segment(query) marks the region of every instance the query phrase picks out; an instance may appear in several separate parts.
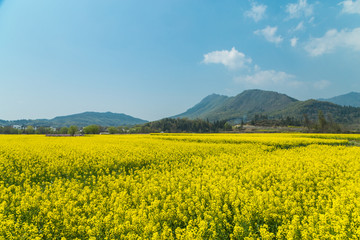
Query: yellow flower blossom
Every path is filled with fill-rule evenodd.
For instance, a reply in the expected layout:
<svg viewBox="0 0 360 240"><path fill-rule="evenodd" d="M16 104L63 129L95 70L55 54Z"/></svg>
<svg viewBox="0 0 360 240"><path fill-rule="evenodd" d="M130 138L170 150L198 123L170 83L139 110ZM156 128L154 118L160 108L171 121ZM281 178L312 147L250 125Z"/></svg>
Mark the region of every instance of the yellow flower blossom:
<svg viewBox="0 0 360 240"><path fill-rule="evenodd" d="M360 135L354 134L297 134L170 134L93 136L54 138L37 135L0 135L0 239L360 239L360 147L357 147Z"/></svg>

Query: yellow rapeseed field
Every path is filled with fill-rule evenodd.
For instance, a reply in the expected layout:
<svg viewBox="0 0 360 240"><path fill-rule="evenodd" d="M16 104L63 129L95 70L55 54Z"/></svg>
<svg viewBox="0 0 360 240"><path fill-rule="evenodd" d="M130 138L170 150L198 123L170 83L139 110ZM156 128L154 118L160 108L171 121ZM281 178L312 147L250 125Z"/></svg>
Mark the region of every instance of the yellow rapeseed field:
<svg viewBox="0 0 360 240"><path fill-rule="evenodd" d="M71 137L58 137L6 135L0 135L0 239L293 239L360 239L360 148L357 143L360 139L360 135L302 134L154 134L150 135L122 135Z"/></svg>

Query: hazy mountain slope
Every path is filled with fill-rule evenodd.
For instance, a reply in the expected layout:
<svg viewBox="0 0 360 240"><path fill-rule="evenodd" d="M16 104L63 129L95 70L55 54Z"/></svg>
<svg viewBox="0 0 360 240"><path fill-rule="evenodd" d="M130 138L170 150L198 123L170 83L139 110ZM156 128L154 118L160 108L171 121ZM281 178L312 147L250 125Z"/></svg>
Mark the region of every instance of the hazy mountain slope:
<svg viewBox="0 0 360 240"><path fill-rule="evenodd" d="M36 126L50 126L50 120L46 119L37 119L33 120L29 119L20 119L22 120L7 121L7 125L12 125L29 126L27 125Z"/></svg>
<svg viewBox="0 0 360 240"><path fill-rule="evenodd" d="M286 116L294 117L298 119L303 119L305 113L311 120L316 120L318 116L318 112L321 110L326 117L331 117L335 122L340 123L347 124L360 123L360 108L353 107L347 106L349 107L342 106L329 102L320 101L311 99L311 100L295 102L291 104L285 108L281 110L272 112L268 115L275 117L288 117Z"/></svg>
<svg viewBox="0 0 360 240"><path fill-rule="evenodd" d="M187 110L186 112L185 112L172 117L175 118L189 118L191 119L202 118L204 114L206 114L211 111L222 105L225 101L229 99L229 97L221 95L215 94L213 94L206 97L193 107Z"/></svg>
<svg viewBox="0 0 360 240"><path fill-rule="evenodd" d="M246 90L240 94L228 100L224 104L221 108L216 109L216 112L210 112L208 116L210 120L211 119L217 120L226 119L233 119L244 118L245 115L248 119L252 117L256 114L270 112L282 109L294 102L299 101L286 95L271 91L253 90Z"/></svg>
<svg viewBox="0 0 360 240"><path fill-rule="evenodd" d="M312 100L303 101L299 101L286 95L271 91L255 90L247 90L234 97L222 98L219 102L216 95L211 95L204 99L198 104L184 113L177 116L183 117L207 119L211 121L222 120L228 120L235 123L242 120L246 122L252 119L257 114L267 115L271 118L281 118L292 117L296 119L303 119L305 114L313 121L317 120L319 110L321 110L327 118L331 117L335 122L345 124L356 124L360 123L360 108L340 105L325 101ZM195 109L196 110L201 109L200 113L195 116L190 114ZM211 102L211 108L201 107L199 106L205 106L207 102Z"/></svg>
<svg viewBox="0 0 360 240"><path fill-rule="evenodd" d="M286 95L271 91L255 90L247 90L234 97L227 97L213 94L207 97L184 113L180 114L174 117L186 117L192 119L196 118L207 119L211 121L222 120L231 120L238 121L241 119L246 120L246 118L250 118L257 113L264 113L282 109L292 103L297 101L297 100Z"/></svg>
<svg viewBox="0 0 360 240"><path fill-rule="evenodd" d="M333 97L328 99L318 99L321 101L326 101L334 103L339 105L346 106L360 107L360 93L356 92L350 92L350 93Z"/></svg>
<svg viewBox="0 0 360 240"><path fill-rule="evenodd" d="M96 112L86 112L82 113L56 117L50 120L46 119L26 120L4 121L5 122L0 124L5 125L21 125L25 126L29 125L36 126L66 127L73 125L80 127L82 127L90 125L95 124L103 126L118 126L133 125L140 124L148 122L147 121L124 114L121 114L109 112L102 113Z"/></svg>
<svg viewBox="0 0 360 240"><path fill-rule="evenodd" d="M316 120L320 109L326 116L331 116L335 122L346 124L360 124L360 108L347 106L342 106L326 101L311 100L303 101L299 101L286 95L271 91L255 90L247 90L235 96L231 97L215 94L210 95L206 97L193 107L189 109L185 112L172 117L173 118L185 118L194 119L198 118L211 121L223 120L227 120L233 123L244 122L251 120L257 114L267 115L271 118L280 118L293 117L297 119L303 119L305 114L312 120ZM95 112L85 112L82 113L58 117L51 119L24 120L8 121L0 120L0 125L23 125L60 127L74 125L81 127L87 126L93 124L104 126L118 126L142 124L148 122L128 115L108 112L103 113ZM354 105L360 93L350 93L348 94L332 98L337 100L342 99L342 105ZM347 99L347 103L344 99Z"/></svg>
<svg viewBox="0 0 360 240"><path fill-rule="evenodd" d="M124 114L121 114L109 112L102 113L96 112L85 112L83 113L76 114L65 116L57 117L50 120L51 125L57 127L65 126L76 125L80 127L87 126L93 124L104 126L113 126L128 125L132 125L146 123L147 121Z"/></svg>

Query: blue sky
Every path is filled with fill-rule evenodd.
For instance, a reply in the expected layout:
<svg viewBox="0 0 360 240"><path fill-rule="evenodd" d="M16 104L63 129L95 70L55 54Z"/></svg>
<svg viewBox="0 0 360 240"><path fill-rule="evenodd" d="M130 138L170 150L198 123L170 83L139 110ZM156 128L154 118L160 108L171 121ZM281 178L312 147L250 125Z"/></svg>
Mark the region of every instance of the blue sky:
<svg viewBox="0 0 360 240"><path fill-rule="evenodd" d="M0 119L12 120L19 119L49 118L87 111L109 111L127 114L147 120L155 120L183 112L209 94L215 93L233 96L247 89L257 89L272 90L287 94L300 100L312 98L329 97L355 91L360 92L360 0L330 1L299 0L295 1L183 0L106 0L102 1L86 0L0 0L0 115Z"/></svg>

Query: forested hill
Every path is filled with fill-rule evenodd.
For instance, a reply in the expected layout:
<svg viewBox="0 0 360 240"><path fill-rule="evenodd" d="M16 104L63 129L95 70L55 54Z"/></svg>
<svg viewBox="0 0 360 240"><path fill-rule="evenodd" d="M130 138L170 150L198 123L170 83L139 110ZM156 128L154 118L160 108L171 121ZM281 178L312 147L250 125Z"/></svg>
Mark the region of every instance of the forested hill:
<svg viewBox="0 0 360 240"><path fill-rule="evenodd" d="M331 99L343 99L343 106L325 101L312 100L301 101L286 95L272 91L254 90L247 90L237 95L233 97L231 97L216 94L212 94L206 97L193 107L182 113L169 118L174 119L180 118L196 119L200 119L210 123L226 121L233 124L244 122L249 122L255 119L268 119L279 120L287 118L298 121L303 121L305 116L310 120L316 121L320 109L324 115L332 121L346 125L360 125L360 107L350 107L356 104L358 93L350 93L340 98L335 97ZM5 126L18 125L23 126L52 127L59 128L74 125L81 127L92 125L109 126L132 126L147 123L147 121L124 114L108 112L86 112L82 113L57 117L50 119L22 120L8 121L0 120L0 126ZM155 124L146 127L155 128L159 127ZM186 122L179 122L179 124L190 124ZM349 100L346 103L344 99ZM169 122L173 123L168 119L167 123ZM213 125L208 128L214 128ZM216 128L221 128L216 125Z"/></svg>
<svg viewBox="0 0 360 240"><path fill-rule="evenodd" d="M172 117L173 118L190 118L188 119L204 118L209 112L216 111L216 109L222 106L229 98L229 97L221 95L215 94L211 94L203 99L197 104L193 107L189 109L185 112Z"/></svg>
<svg viewBox="0 0 360 240"><path fill-rule="evenodd" d="M85 112L83 113L70 115L68 116L57 117L50 120L53 126L62 126L75 125L80 127L87 126L93 124L104 126L118 126L133 125L140 124L148 122L147 121L124 114L115 113L109 112L102 113L96 112Z"/></svg>
<svg viewBox="0 0 360 240"><path fill-rule="evenodd" d="M217 95L211 95L205 98L198 104L183 113L174 117L179 117L193 119L198 118L211 121L217 121L226 120L232 123L247 122L252 120L256 117L260 116L272 119L282 119L289 118L301 121L306 117L314 121L317 119L320 109L326 117L333 121L347 125L360 124L360 107L343 106L329 102L314 100L299 101L286 95L271 91L255 90L247 90L234 97L229 97ZM353 101L351 105L355 103L357 98L353 97Z"/></svg>
<svg viewBox="0 0 360 240"><path fill-rule="evenodd" d="M30 126L28 125L37 126L49 126L58 128L61 127L68 127L72 125L75 125L79 127L82 127L94 124L102 126L127 126L146 123L147 121L124 114L115 113L109 112L99 113L101 112L86 112L82 113L56 117L52 119L23 120L8 121L4 121L0 122L1 125L13 125Z"/></svg>
<svg viewBox="0 0 360 240"><path fill-rule="evenodd" d="M356 107L346 106L342 106L329 102L320 101L311 99L312 100L302 101L296 102L281 110L270 113L269 115L275 117L284 117L288 116L293 117L297 119L302 119L306 115L309 119L314 120L318 117L319 111L323 112L325 116L326 116L335 122L347 125L360 124L360 108Z"/></svg>
<svg viewBox="0 0 360 240"><path fill-rule="evenodd" d="M235 120L241 119L245 120L250 119L256 114L277 111L286 108L289 104L299 101L286 95L271 91L255 90L247 90L234 97L229 97L217 95L211 95L205 98L199 103L185 112L174 117L194 119L196 118L207 119L210 121L225 120ZM212 106L210 107L200 107L202 106Z"/></svg>
<svg viewBox="0 0 360 240"><path fill-rule="evenodd" d="M334 103L340 105L345 106L360 107L360 93L356 92L350 92L350 93L326 99L318 99L321 101L326 101Z"/></svg>

